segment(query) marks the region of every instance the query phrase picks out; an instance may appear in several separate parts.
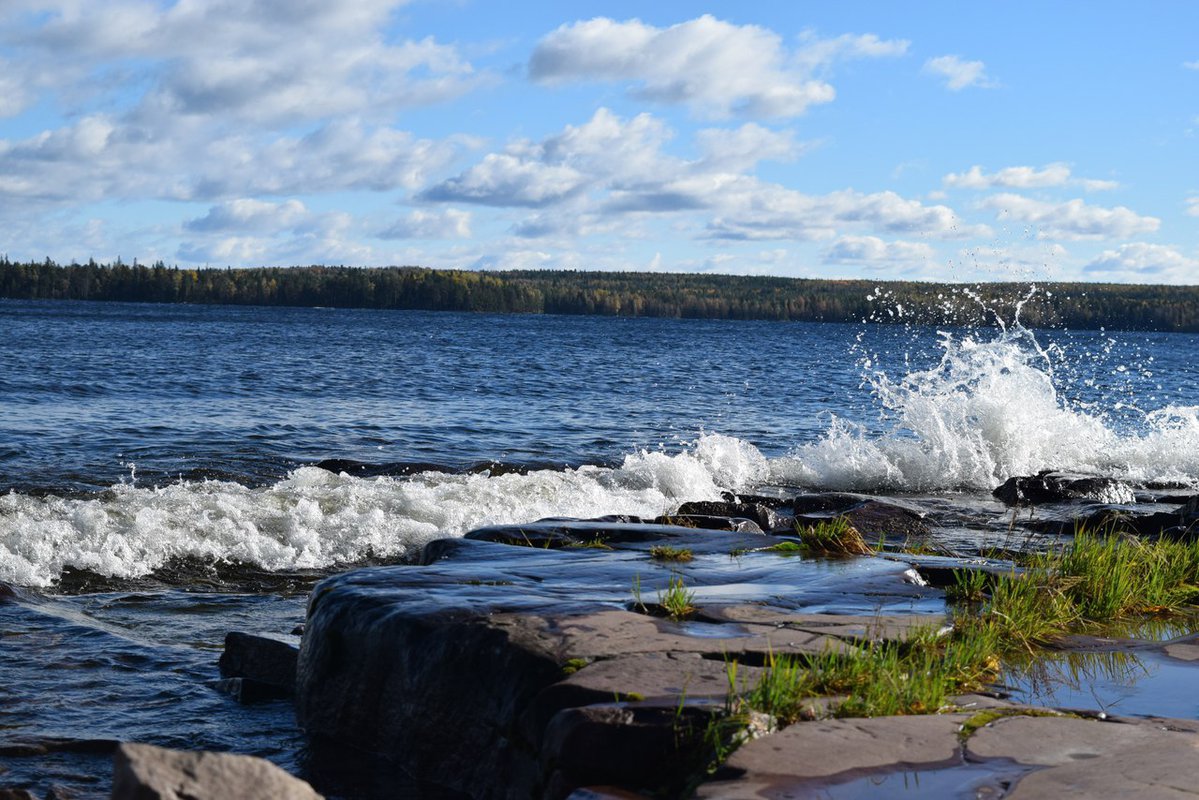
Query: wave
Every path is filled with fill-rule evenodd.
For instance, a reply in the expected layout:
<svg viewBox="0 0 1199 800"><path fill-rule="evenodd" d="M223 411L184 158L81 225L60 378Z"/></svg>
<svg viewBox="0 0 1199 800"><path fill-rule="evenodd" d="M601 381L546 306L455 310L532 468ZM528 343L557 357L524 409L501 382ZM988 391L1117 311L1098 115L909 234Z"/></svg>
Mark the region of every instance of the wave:
<svg viewBox="0 0 1199 800"><path fill-rule="evenodd" d="M225 481L182 481L155 489L119 484L100 498L37 497L14 492L0 497L0 582L46 588L68 567L117 578L143 577L177 559L244 562L275 571L325 568L372 559L402 559L432 539L460 535L482 525L526 522L548 516L591 517L613 513L652 517L672 511L685 500L719 500L722 489L739 489L762 482L768 475L767 461L751 444L729 437L709 434L684 453L643 452L627 456L619 467L582 466L578 468L502 474L454 474L432 471L401 477L360 478L304 466L272 485L256 489Z"/></svg>
<svg viewBox="0 0 1199 800"><path fill-rule="evenodd" d="M831 414L822 438L771 460L746 441L714 433L702 436L681 453L643 452L627 455L619 465L459 475L433 470L400 476L361 477L303 466L275 484L257 488L220 480L181 481L157 488L121 484L94 498L38 496L13 492L0 497L0 581L24 586L49 587L68 567L122 579L147 575L179 559L252 564L269 571L323 569L375 559L400 559L436 538L460 535L482 525L517 523L553 516L584 518L612 514L652 517L673 512L683 501L720 499L722 491L742 492L764 484L872 492L988 491L1009 477L1052 469L1101 474L1137 483L1195 484L1199 478L1199 406L1168 406L1143 414L1135 431L1115 425L1096 409L1066 402L1055 385L1054 359L1029 332L1017 327L988 339L942 333L940 363L895 379L864 364L867 384L877 400L880 421L873 432Z"/></svg>

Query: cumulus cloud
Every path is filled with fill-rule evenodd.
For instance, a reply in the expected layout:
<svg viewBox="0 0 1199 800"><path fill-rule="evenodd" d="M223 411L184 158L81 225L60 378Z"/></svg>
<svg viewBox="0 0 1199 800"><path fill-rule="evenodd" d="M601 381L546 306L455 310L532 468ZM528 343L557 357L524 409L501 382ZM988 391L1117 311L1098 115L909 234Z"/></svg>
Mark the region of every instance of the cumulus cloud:
<svg viewBox="0 0 1199 800"><path fill-rule="evenodd" d="M748 123L736 129L707 129L697 132L695 139L704 166L716 171L738 172L752 169L759 161L791 161L807 148L796 142L793 131L777 131L765 128L755 123Z"/></svg>
<svg viewBox="0 0 1199 800"><path fill-rule="evenodd" d="M808 39L798 50L789 51L775 32L755 25L735 25L707 15L663 29L635 20L620 22L603 17L561 26L540 40L528 63L528 75L535 81L551 85L582 81L633 82L635 96L652 102L686 106L702 116L725 117L736 115L764 118L783 118L801 115L809 106L833 101L836 92L830 84L812 74L836 59L899 55L906 51L907 42L885 42L869 35L828 40Z"/></svg>
<svg viewBox="0 0 1199 800"><path fill-rule="evenodd" d="M982 190L1000 188L1029 189L1077 185L1089 191L1108 190L1118 188L1119 184L1114 181L1072 178L1070 166L1057 162L1045 166L1039 169L1028 166L1016 166L1004 168L992 173L984 173L982 167L978 165L972 166L967 172L947 174L943 179L943 185L949 187Z"/></svg>
<svg viewBox="0 0 1199 800"><path fill-rule="evenodd" d="M824 263L888 265L928 261L935 257L935 251L930 245L920 242L894 241L889 242L873 236L841 236L824 253Z"/></svg>
<svg viewBox="0 0 1199 800"><path fill-rule="evenodd" d="M296 200L276 203L249 198L245 198L225 202L210 208L206 215L184 222L184 229L195 232L251 231L272 232L291 228L308 216L308 211L302 203Z"/></svg>
<svg viewBox="0 0 1199 800"><path fill-rule="evenodd" d="M620 175L643 175L659 169L659 147L668 134L661 123L645 113L625 122L604 107L582 126L565 126L563 132L536 144L525 140L512 143L503 153L488 153L482 161L454 177L429 188L420 195L423 200L461 202L493 206L542 207L564 201L581 193L588 187Z"/></svg>
<svg viewBox="0 0 1199 800"><path fill-rule="evenodd" d="M713 238L744 240L791 239L800 240L817 240L831 238L846 228L860 227L872 231L926 235L946 239L990 235L986 226L966 225L951 208L941 205L927 206L916 200L906 199L893 192L863 194L852 190L844 190L820 196L813 196L776 186L762 187L741 195L734 207L712 220L707 226L707 235Z"/></svg>
<svg viewBox="0 0 1199 800"><path fill-rule="evenodd" d="M377 235L384 239L454 239L469 238L471 234L471 213L464 211L450 208L439 211L416 210L401 218Z"/></svg>
<svg viewBox="0 0 1199 800"><path fill-rule="evenodd" d="M522 139L419 195L421 200L541 209L539 213L515 225L513 234L529 238L612 231L616 220L628 223L650 216L688 213L705 221L701 238L735 240L817 240L831 238L845 229L949 239L991 234L987 227L967 224L947 205L929 205L890 192L864 193L848 190L813 196L745 174L760 158L792 158L798 149L790 133L772 131L752 123L730 130L706 130L697 135L698 159L685 160L662 151L671 134L659 121L645 114L625 120L602 108L587 122L535 143Z"/></svg>
<svg viewBox="0 0 1199 800"><path fill-rule="evenodd" d="M1158 230L1161 221L1157 218L1140 215L1125 207L1107 208L1089 205L1079 198L1062 203L1045 202L1009 193L1004 193L986 199L982 206L996 211L999 219L1024 223L1037 228L1037 238L1070 240L1083 239L1125 238Z"/></svg>
<svg viewBox="0 0 1199 800"><path fill-rule="evenodd" d="M987 76L984 61L967 61L956 55L945 55L928 59L923 66L924 73L944 79L946 87L952 91L959 91L968 87L993 88L999 85Z"/></svg>
<svg viewBox="0 0 1199 800"><path fill-rule="evenodd" d="M1100 280L1159 283L1195 284L1199 279L1199 259L1187 257L1172 246L1136 242L1122 245L1114 250L1105 250L1094 260L1083 267L1088 276Z"/></svg>
<svg viewBox="0 0 1199 800"><path fill-rule="evenodd" d="M458 142L421 140L390 126L396 112L414 105L453 98L487 80L451 46L429 40L392 40L384 31L400 0L334 0L288 3L277 0L181 0L163 5L130 0L91 4L60 0L31 3L32 16L19 6L0 7L0 23L21 34L7 39L6 57L14 59L14 71L0 71L0 117L28 106L30 90L71 110L61 128L20 139L0 139L0 196L62 204L124 198L230 200L257 194L283 195L357 189L380 191L417 188L456 155ZM7 91L17 75L21 92Z"/></svg>

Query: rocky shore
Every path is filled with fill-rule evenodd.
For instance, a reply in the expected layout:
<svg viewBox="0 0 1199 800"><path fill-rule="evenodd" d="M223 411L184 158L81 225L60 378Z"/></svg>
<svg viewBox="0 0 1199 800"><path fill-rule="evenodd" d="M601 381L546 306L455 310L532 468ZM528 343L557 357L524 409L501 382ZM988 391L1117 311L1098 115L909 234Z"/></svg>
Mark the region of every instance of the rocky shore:
<svg viewBox="0 0 1199 800"><path fill-rule="evenodd" d="M354 756L352 783L317 787L331 796L386 796L399 775L415 797L542 798L708 797L712 798L859 797L1182 797L1199 782L1199 713L1180 691L1176 718L1124 708L1036 703L1006 682L1008 663L986 665L987 680L946 685L968 686L932 708L910 703L905 715L858 715L854 691L811 692L785 712L761 700L773 673L834 660L865 663L880 653L901 654L961 635L963 602L977 602L980 616L1000 613L983 601L958 596L976 575L980 586L1036 568L1018 556L1071 541L1078 520L1116 532L1132 546L1163 541L1191 546L1199 527L1199 498L1169 487L1134 488L1098 477L1045 474L1013 479L995 490L996 503L970 507L928 499L762 490L760 495L685 505L667 518L544 519L524 525L491 527L427 544L415 563L359 569L323 579L311 591L301 648L234 632L226 640L218 688L245 703L293 695L297 718L310 739L314 765ZM197 755L122 748L117 751L116 797L317 796L245 763L212 763ZM1078 624L1053 636L1030 637L1024 667L1077 656L1147 654L1183 668L1199 663L1199 627L1184 609L1157 608L1123 615L1121 627ZM848 551L803 533L833 528L856 535ZM1162 630L1136 622L1178 617ZM229 795L229 780L239 781L244 793Z"/></svg>

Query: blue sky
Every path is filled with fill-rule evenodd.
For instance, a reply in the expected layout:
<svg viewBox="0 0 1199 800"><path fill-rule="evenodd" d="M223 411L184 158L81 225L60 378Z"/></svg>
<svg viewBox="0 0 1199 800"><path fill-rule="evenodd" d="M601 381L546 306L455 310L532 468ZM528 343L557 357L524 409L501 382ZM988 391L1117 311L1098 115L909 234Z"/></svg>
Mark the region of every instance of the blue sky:
<svg viewBox="0 0 1199 800"><path fill-rule="evenodd" d="M15 259L163 261L184 266L328 264L648 270L925 280L1071 280L1195 284L1199 282L1199 10L1193 3L843 3L507 3L374 0L6 0L0 11L0 251Z"/></svg>

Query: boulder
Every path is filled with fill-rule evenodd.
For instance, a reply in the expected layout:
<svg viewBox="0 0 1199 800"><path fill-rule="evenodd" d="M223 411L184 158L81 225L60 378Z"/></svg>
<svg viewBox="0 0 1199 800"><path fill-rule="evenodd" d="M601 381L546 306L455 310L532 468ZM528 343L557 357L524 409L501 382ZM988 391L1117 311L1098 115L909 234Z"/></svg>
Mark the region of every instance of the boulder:
<svg viewBox="0 0 1199 800"><path fill-rule="evenodd" d="M125 743L120 745L114 757L112 799L117 800L228 800L234 798L273 800L319 800L321 796L306 783L290 775L270 762L254 757L221 753L176 751L144 744Z"/></svg>
<svg viewBox="0 0 1199 800"><path fill-rule="evenodd" d="M699 501L682 504L676 513L680 515L693 515L746 518L754 521L761 530L768 532L787 530L793 530L794 520L792 515L783 513L770 505L759 502L732 502Z"/></svg>
<svg viewBox="0 0 1199 800"><path fill-rule="evenodd" d="M1131 487L1115 479L1105 477L1046 471L1033 476L1011 477L992 492L993 496L1010 506L1089 501L1115 505L1136 503L1136 497Z"/></svg>
<svg viewBox="0 0 1199 800"><path fill-rule="evenodd" d="M929 537L931 532L922 513L910 507L874 500L864 500L835 513L825 512L804 512L796 515L796 521L799 526L815 525L837 517L844 517L859 532L866 543L872 546L878 543L897 543L921 541Z"/></svg>
<svg viewBox="0 0 1199 800"><path fill-rule="evenodd" d="M294 692L298 649L290 644L269 638L237 632L231 632L226 635L225 648L218 662L221 675L225 678L234 681L225 688L241 700L243 693L247 698L262 699L269 697L290 697Z"/></svg>

